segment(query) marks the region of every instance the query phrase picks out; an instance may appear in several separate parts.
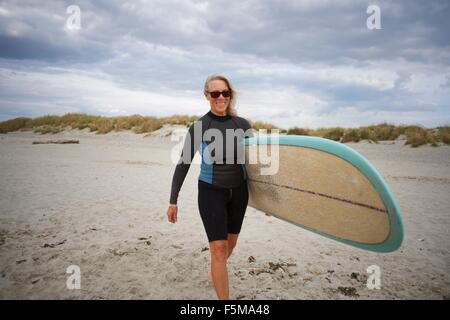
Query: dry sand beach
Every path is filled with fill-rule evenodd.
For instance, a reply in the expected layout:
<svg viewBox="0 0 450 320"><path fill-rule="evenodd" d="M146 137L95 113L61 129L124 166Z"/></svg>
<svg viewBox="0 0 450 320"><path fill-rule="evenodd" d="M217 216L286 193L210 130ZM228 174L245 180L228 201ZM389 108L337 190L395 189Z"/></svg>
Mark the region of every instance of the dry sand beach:
<svg viewBox="0 0 450 320"><path fill-rule="evenodd" d="M17 132L0 135L0 299L215 299L216 295L207 277L209 258L208 244L197 208L197 189L198 165L192 165L180 194L178 223L174 225L167 223L166 214L174 165L169 158L174 143L167 137L147 137L129 132L111 133L104 135L75 130L51 135L41 135L30 132ZM231 299L450 299L450 146L412 148L403 145L404 141L373 143L364 142L347 144L370 160L387 181L397 199L404 219L405 241L397 252L386 254L372 253L338 243L269 216L249 207L237 247L229 262ZM81 273L81 290L68 290L66 269L71 265L79 265ZM377 264L381 269L381 289L367 289L367 267ZM57 145L32 145L36 139L79 139L79 144Z"/></svg>

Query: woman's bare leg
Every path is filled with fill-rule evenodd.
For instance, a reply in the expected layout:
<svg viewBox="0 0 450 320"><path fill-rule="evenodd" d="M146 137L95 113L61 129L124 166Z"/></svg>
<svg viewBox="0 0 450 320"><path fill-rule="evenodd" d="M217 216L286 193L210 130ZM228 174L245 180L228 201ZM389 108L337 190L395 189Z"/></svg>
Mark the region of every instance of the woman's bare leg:
<svg viewBox="0 0 450 320"><path fill-rule="evenodd" d="M210 242L211 262L211 273L214 286L217 296L219 300L224 300L229 299L228 270L227 272L228 247L228 240L218 240Z"/></svg>
<svg viewBox="0 0 450 320"><path fill-rule="evenodd" d="M210 242L211 260L211 270L208 276L213 282L216 292L218 299L228 299L229 297L228 273L227 268L227 260L231 255L236 245L239 234L228 234L228 240L222 240L214 241Z"/></svg>
<svg viewBox="0 0 450 320"><path fill-rule="evenodd" d="M228 258L230 257L232 253L234 248L235 248L238 238L239 234L230 234L229 232L228 237Z"/></svg>
<svg viewBox="0 0 450 320"><path fill-rule="evenodd" d="M230 234L229 232L228 237L228 254L227 258L229 258L231 255L236 245L239 234ZM211 272L210 270L208 274L208 278L211 282L212 281L212 277Z"/></svg>

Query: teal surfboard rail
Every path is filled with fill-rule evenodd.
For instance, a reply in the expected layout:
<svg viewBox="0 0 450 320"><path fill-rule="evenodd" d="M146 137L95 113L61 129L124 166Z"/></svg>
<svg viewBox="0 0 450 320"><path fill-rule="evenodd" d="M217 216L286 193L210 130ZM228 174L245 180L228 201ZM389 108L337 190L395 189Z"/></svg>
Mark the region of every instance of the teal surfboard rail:
<svg viewBox="0 0 450 320"><path fill-rule="evenodd" d="M265 136L260 136L244 139L244 145L276 144L290 146L297 146L314 149L329 153L338 157L348 162L362 172L379 194L388 212L390 228L390 232L388 237L384 242L376 244L367 244L337 237L300 225L299 226L328 238L356 247L367 250L377 252L391 252L396 250L402 245L404 234L403 224L400 211L393 194L381 175L370 162L357 152L351 148L343 144L325 138L293 135L280 135L275 138L272 136L269 135Z"/></svg>

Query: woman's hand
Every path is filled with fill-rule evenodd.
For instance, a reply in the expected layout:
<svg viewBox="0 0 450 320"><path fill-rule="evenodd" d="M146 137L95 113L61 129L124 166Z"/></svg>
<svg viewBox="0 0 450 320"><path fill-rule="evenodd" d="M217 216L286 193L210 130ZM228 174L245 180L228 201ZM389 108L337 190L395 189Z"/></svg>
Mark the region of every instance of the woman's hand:
<svg viewBox="0 0 450 320"><path fill-rule="evenodd" d="M170 204L168 208L167 213L168 221L172 223L176 223L177 221L177 215L178 209L176 204Z"/></svg>

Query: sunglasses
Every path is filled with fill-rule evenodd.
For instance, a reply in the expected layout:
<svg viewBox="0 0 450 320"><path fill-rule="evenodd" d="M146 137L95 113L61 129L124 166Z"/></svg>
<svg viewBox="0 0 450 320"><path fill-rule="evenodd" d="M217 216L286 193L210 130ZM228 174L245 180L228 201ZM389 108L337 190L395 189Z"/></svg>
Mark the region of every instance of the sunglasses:
<svg viewBox="0 0 450 320"><path fill-rule="evenodd" d="M216 99L220 97L221 94L224 98L227 98L231 96L231 92L228 90L225 91L221 91L223 92L218 91L208 92L212 98Z"/></svg>

